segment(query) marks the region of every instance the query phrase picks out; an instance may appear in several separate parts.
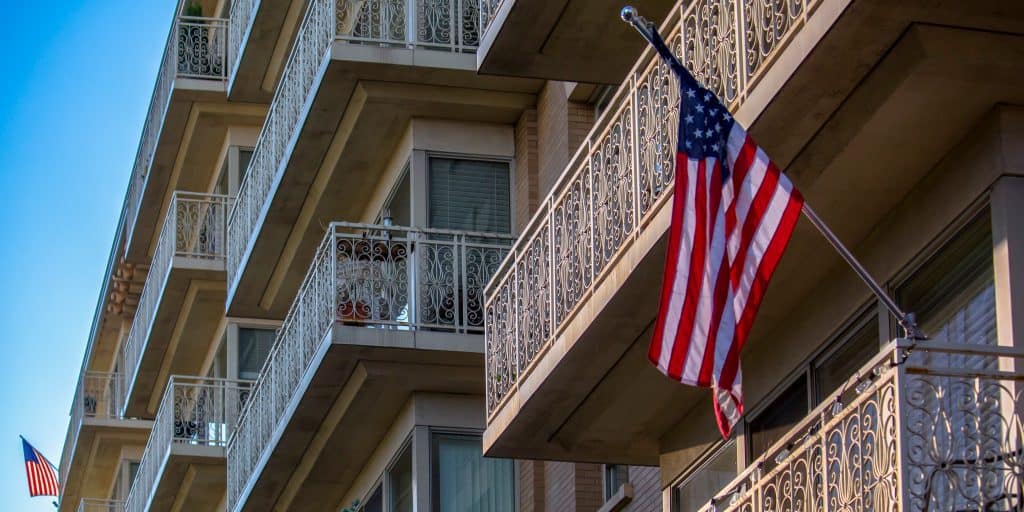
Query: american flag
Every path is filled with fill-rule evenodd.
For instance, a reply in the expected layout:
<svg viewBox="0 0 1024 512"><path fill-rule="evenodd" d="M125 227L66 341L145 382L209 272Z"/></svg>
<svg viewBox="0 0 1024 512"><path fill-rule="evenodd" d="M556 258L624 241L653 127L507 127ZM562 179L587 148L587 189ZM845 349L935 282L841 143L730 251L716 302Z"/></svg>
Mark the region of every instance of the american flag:
<svg viewBox="0 0 1024 512"><path fill-rule="evenodd" d="M756 314L771 277L789 241L804 203L801 194L732 116L712 92L700 86L655 34L652 42L680 80L680 105L674 200L659 314L649 350L649 359L662 373L684 384L712 388L717 424L726 439L743 414L743 397L741 387L740 352L750 332Z"/></svg>
<svg viewBox="0 0 1024 512"><path fill-rule="evenodd" d="M30 497L43 496L59 496L58 476L55 468L42 454L23 438L22 439L29 491Z"/></svg>

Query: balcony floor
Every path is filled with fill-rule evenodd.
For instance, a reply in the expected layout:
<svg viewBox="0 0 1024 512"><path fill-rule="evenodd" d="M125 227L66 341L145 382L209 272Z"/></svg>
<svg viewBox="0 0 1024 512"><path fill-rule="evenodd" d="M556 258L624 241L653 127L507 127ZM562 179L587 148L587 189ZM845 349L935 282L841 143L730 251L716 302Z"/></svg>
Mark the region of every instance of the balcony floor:
<svg viewBox="0 0 1024 512"><path fill-rule="evenodd" d="M155 148L152 165L142 191L138 215L131 229L131 236L126 242L126 259L131 262L148 263L151 248L155 246L169 199L175 190L206 191L212 179L211 172L215 168L229 127L247 126L257 129L261 126L266 112L265 105L227 102L224 81L197 79L178 79L173 82L167 109Z"/></svg>
<svg viewBox="0 0 1024 512"><path fill-rule="evenodd" d="M82 497L106 496L115 477L123 448L131 446L144 447L148 438L152 425L152 421L90 418L84 418L74 450L71 455L72 465L68 474L66 486L60 500L61 506L57 512L73 512Z"/></svg>
<svg viewBox="0 0 1024 512"><path fill-rule="evenodd" d="M676 0L637 0L629 2L610 0L502 0L495 18L485 33L477 57L478 71L484 75L516 76L588 83L619 84L647 45L633 28L620 20L619 11L625 5L633 5L640 14L655 22L664 20Z"/></svg>
<svg viewBox="0 0 1024 512"><path fill-rule="evenodd" d="M472 71L472 56L447 52L369 47L336 41L314 97L301 124L301 130L263 206L253 238L243 241L247 248L233 282L228 284L228 314L232 316L283 319L303 278L309 262L323 234L323 219L360 220L407 125L414 118L423 118L513 124L523 111L534 104L535 81L480 78Z"/></svg>
<svg viewBox="0 0 1024 512"><path fill-rule="evenodd" d="M176 256L173 262L159 300L136 373L128 382L127 417L153 418L170 375L195 375L200 373L217 326L223 318L223 306L225 294L225 277L223 260L208 260Z"/></svg>
<svg viewBox="0 0 1024 512"><path fill-rule="evenodd" d="M152 499L147 510L151 512L168 512L182 510L214 510L220 504L225 492L226 480L224 448L201 445L173 444L159 475Z"/></svg>
<svg viewBox="0 0 1024 512"><path fill-rule="evenodd" d="M482 336L436 332L381 329L337 324L327 335L331 342L323 344L301 383L295 398L286 410L288 418L272 439L270 455L256 465L255 474L239 501L238 511L260 511L275 508L294 510L317 510L338 503L413 392L418 391L483 395Z"/></svg>

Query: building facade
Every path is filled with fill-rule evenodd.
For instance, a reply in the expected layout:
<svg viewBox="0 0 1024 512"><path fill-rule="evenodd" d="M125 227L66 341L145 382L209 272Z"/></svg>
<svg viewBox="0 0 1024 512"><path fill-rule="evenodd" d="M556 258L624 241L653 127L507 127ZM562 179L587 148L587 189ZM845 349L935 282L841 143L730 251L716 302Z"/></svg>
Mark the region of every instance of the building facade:
<svg viewBox="0 0 1024 512"><path fill-rule="evenodd" d="M720 97L902 307L914 312L929 340L904 340L891 317L810 225L799 224L773 281L743 356L747 411L732 440L718 436L707 391L674 384L646 362L669 224L679 89L674 79L608 0L183 0L171 25L87 346L60 466L61 511L367 511L1018 510L1024 505L1021 364L1024 348L1013 334L1024 327L1024 214L1024 73L1024 5L1002 0L958 3L864 0L645 0L636 2L694 74Z"/></svg>

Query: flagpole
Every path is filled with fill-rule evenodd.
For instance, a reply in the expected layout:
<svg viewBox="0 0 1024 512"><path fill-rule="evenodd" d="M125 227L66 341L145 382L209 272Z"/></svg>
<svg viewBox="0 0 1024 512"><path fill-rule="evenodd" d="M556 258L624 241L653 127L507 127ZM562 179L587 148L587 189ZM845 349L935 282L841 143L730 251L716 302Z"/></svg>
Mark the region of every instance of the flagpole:
<svg viewBox="0 0 1024 512"><path fill-rule="evenodd" d="M871 275L833 232L805 201L802 208L802 213L861 279L897 320L903 330L906 337L917 340L928 339L917 326L913 313L904 312L886 291ZM632 6L624 6L620 13L621 18L632 26L664 57L670 60L672 67L677 69L690 80L696 81L666 46L653 23L639 15Z"/></svg>

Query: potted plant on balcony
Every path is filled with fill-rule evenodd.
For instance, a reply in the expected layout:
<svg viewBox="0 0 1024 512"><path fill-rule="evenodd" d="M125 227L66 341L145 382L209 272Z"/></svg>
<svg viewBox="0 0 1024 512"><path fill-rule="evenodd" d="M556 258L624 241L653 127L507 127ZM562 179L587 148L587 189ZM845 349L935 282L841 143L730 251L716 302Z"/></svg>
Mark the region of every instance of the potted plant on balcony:
<svg viewBox="0 0 1024 512"><path fill-rule="evenodd" d="M183 15L187 17L194 17L198 18L203 16L203 12L202 5L195 0L191 0L185 5Z"/></svg>

